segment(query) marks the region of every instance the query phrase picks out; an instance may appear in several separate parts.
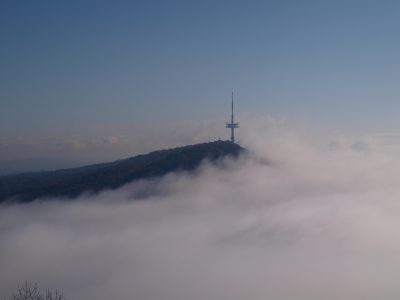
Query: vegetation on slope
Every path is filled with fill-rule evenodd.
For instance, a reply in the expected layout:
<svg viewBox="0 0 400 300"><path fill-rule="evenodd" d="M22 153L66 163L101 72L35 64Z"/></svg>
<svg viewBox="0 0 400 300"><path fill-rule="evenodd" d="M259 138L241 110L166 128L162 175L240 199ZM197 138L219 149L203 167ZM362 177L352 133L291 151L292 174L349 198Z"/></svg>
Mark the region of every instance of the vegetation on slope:
<svg viewBox="0 0 400 300"><path fill-rule="evenodd" d="M94 193L108 189L115 189L134 180L159 176L162 176L170 172L184 170L193 170L200 164L202 160L207 159L214 161L226 155L238 156L240 152L245 150L238 145L228 141L215 141L217 142L206 143L165 150L155 151L145 155L140 155L130 158L113 162L93 165L77 168L45 172L37 172L4 176L0 176L0 203L6 200L28 202L38 198L57 197L75 198L86 191Z"/></svg>

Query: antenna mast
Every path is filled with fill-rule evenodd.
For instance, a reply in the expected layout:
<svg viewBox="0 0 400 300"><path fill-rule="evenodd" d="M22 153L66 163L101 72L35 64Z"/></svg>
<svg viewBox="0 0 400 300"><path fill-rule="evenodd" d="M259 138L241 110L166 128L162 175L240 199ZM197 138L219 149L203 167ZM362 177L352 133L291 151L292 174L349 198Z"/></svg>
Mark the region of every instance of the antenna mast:
<svg viewBox="0 0 400 300"><path fill-rule="evenodd" d="M231 130L231 140L234 144L235 141L234 134L234 128L239 128L239 123L234 123L233 105L233 91L232 94L232 108L231 123L226 123L226 128L230 128Z"/></svg>

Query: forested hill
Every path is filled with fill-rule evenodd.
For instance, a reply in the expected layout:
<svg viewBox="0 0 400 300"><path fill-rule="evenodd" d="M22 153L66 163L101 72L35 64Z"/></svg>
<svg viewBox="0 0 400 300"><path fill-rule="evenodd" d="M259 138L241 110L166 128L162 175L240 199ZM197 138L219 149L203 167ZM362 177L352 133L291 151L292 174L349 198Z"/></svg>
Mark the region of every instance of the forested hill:
<svg viewBox="0 0 400 300"><path fill-rule="evenodd" d="M244 149L238 145L229 141L217 141L213 142L151 152L146 155L141 155L109 163L91 165L83 167L43 172L35 172L4 176L0 176L0 202L9 201L15 201L28 202L40 198L57 197L74 198L85 192L97 193L97 192L108 189L115 189L134 180L145 178L155 177L164 175L170 172L184 170L193 170L200 164L202 160L207 159L214 161L224 156L229 155L237 157Z"/></svg>

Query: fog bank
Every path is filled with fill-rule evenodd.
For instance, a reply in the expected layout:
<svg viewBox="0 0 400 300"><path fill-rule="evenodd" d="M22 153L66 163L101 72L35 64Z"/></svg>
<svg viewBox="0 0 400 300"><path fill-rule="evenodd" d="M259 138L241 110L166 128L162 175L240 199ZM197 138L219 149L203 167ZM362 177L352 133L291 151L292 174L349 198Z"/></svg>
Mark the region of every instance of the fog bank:
<svg viewBox="0 0 400 300"><path fill-rule="evenodd" d="M268 118L255 118L241 130L241 145L250 151L238 160L227 158L215 166L206 162L194 173L170 174L160 179L135 182L114 191L107 191L92 197L84 196L73 202L41 201L23 205L4 205L0 207L0 283L1 296L9 298L18 285L28 280L43 288L58 289L70 300L82 299L286 299L394 299L400 296L397 276L400 263L400 160L397 147L374 135L357 138L340 134L326 135L306 126Z"/></svg>

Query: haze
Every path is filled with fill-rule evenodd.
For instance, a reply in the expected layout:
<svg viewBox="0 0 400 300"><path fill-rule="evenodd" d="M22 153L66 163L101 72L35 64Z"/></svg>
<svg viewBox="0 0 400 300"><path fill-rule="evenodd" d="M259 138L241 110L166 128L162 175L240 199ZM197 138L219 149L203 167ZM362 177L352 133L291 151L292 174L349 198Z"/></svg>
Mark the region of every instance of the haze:
<svg viewBox="0 0 400 300"><path fill-rule="evenodd" d="M399 132L399 62L400 38L398 34L400 2L392 1L245 1L204 1L198 2L164 1L84 1L63 3L50 1L11 1L2 3L0 13L0 33L2 37L0 79L0 160L40 157L60 157L88 161L107 161L183 144L208 141L208 137L178 137L183 125L195 127L205 121L222 122L229 120L230 92L234 91L236 113L246 112L260 116L287 117L294 121L305 119L317 127L361 134ZM225 137L201 131L203 135L212 135L212 140Z"/></svg>
<svg viewBox="0 0 400 300"><path fill-rule="evenodd" d="M398 187L400 159L393 154L393 149L370 137L357 141L344 136L330 137L330 142L303 124L291 124L282 120L253 118L251 130L242 132L248 137L243 144L250 152L236 161L226 157L216 166L204 163L195 174L180 173L168 175L161 179L135 182L115 191L108 191L96 196L84 197L70 203L55 200L21 205L2 205L0 212L0 283L0 288L5 296L10 295L17 285L26 279L43 286L57 288L71 299L266 299L393 299L400 295L397 279L399 250L400 208L398 201L400 191ZM365 148L359 149L354 146L363 142Z"/></svg>
<svg viewBox="0 0 400 300"><path fill-rule="evenodd" d="M269 299L276 300L299 299L315 300L326 299L399 299L400 289L397 281L400 259L400 141L399 96L400 2L392 1L131 1L68 1L2 1L0 12L0 161L44 158L80 162L110 161L162 149L229 138L230 132L224 127L230 116L230 95L233 90L235 99L235 120L240 123L235 140L249 151L237 160L227 157L214 165L205 161L195 173L173 173L157 179L133 182L117 190L67 201L60 199L40 199L28 204L1 204L0 212L0 293L6 300L25 280L38 284L41 289L59 289L69 300L88 299L175 299Z"/></svg>

